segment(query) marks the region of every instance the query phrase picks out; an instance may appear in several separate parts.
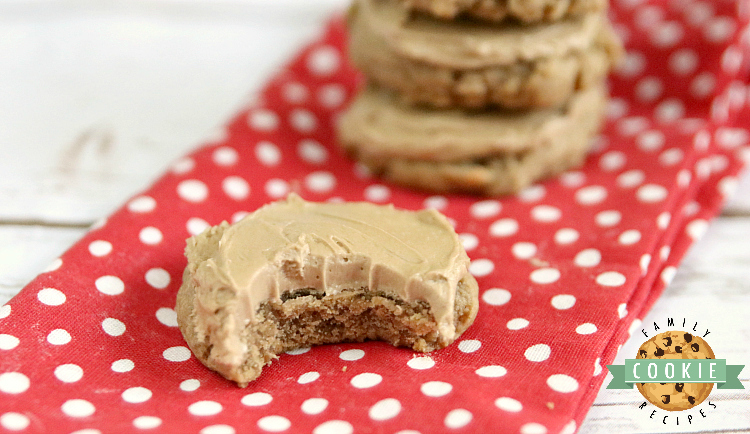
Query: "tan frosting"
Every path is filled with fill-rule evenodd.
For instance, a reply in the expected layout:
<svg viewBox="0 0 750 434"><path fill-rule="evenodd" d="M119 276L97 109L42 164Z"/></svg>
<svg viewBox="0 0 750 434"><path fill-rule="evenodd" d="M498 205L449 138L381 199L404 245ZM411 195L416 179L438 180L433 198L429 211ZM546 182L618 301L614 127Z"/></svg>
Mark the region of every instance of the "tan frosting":
<svg viewBox="0 0 750 434"><path fill-rule="evenodd" d="M362 289L397 296L407 301L422 300L427 302L438 325L441 340L450 341L455 336L454 313L455 290L458 282L468 271L469 260L454 230L445 217L433 209L413 212L365 203L311 203L293 194L287 200L266 205L232 226L225 223L189 240L186 252L190 263L198 263L191 275L202 294L197 294L194 314L197 328L207 327L218 307L229 308L234 314L220 326L224 329L222 345L221 358L230 363L237 364L246 350L239 337L244 326L255 320L255 313L263 302L281 297L284 292L310 288L334 294L345 289Z"/></svg>
<svg viewBox="0 0 750 434"><path fill-rule="evenodd" d="M371 44L387 43L394 52L404 57L434 65L458 69L476 69L532 61L554 56L562 56L570 52L587 50L593 43L605 19L603 14L587 14L580 18L572 18L545 25L527 26L520 24L505 24L499 32L497 24L465 20L447 21L411 13L393 0L357 0L353 13L358 14L363 23L371 27L372 33L380 39Z"/></svg>
<svg viewBox="0 0 750 434"><path fill-rule="evenodd" d="M563 108L533 110L529 111L504 111L496 110L472 111L457 109L435 110L424 110L401 103L390 93L374 87L369 87L359 94L339 125L342 142L346 144L358 144L356 152L369 158L394 158L423 159L431 161L456 161L490 157L494 155L518 152L539 147L558 139L562 135L568 134L575 123L581 122L581 117L590 113L592 107L600 107L604 93L603 88L599 86L576 93Z"/></svg>

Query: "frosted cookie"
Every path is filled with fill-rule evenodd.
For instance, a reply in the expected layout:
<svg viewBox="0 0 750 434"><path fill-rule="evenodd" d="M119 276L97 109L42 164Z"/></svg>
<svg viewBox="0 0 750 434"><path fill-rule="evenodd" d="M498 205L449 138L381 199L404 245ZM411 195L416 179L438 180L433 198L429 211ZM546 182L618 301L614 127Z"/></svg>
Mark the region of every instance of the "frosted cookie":
<svg viewBox="0 0 750 434"><path fill-rule="evenodd" d="M376 175L395 183L437 193L467 193L492 196L517 192L532 183L579 165L588 153L591 137L597 133L602 120L607 97L606 91L600 86L576 93L565 106L559 108L522 111L493 110L471 111L458 109L428 110L404 104L389 92L371 86L361 92L339 121L339 142L352 158L356 159Z"/></svg>
<svg viewBox="0 0 750 434"><path fill-rule="evenodd" d="M511 108L550 107L561 105L576 91L598 85L606 77L622 49L603 14L590 14L579 18L530 27L516 24L498 25L464 21L446 22L423 16L413 16L398 4L388 0L356 0L350 12L349 55L354 64L374 83L398 92L403 99L412 104L424 104L440 108L455 107L477 108L493 105Z"/></svg>
<svg viewBox="0 0 750 434"><path fill-rule="evenodd" d="M608 6L608 0L401 0L405 7L410 10L425 12L442 19L453 19L460 16L465 16L477 19L498 22L507 19L515 19L527 23L534 23L542 21L554 21L573 16L602 11Z"/></svg>
<svg viewBox="0 0 750 434"><path fill-rule="evenodd" d="M189 239L186 248L188 262L177 297L176 310L179 327L192 351L203 364L243 387L260 375L262 368L283 352L318 344L378 340L424 352L442 348L453 342L474 321L478 306L478 283L468 272L469 259L452 227L444 216L433 210L407 211L365 203L310 203L293 194L286 200L266 205L234 225L223 223Z"/></svg>
<svg viewBox="0 0 750 434"><path fill-rule="evenodd" d="M668 331L653 337L642 344L638 351L636 358L641 359L714 359L715 355L709 345L702 338L683 331ZM637 388L647 400L658 407L668 411L680 411L689 409L703 402L709 395L713 387L713 383L636 383Z"/></svg>

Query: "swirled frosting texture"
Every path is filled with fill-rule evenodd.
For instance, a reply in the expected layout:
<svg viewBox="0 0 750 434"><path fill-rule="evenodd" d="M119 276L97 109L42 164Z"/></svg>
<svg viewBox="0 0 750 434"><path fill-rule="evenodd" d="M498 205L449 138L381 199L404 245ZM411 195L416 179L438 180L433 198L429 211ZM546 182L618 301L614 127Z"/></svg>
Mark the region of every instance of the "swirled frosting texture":
<svg viewBox="0 0 750 434"><path fill-rule="evenodd" d="M210 317L218 308L231 310L231 320L222 321L226 362L239 360L244 350L239 335L244 326L254 321L257 309L265 301L281 298L284 293L301 289L315 289L329 295L348 289L363 289L398 297L406 301L423 300L427 302L437 323L441 341L450 342L455 336L454 308L456 285L468 272L469 260L453 228L444 216L434 210L408 211L366 203L309 203L294 194L286 200L266 205L232 226L224 223L188 240L186 251L189 262L186 277L193 278L199 291L194 311L196 327L209 329L217 326Z"/></svg>

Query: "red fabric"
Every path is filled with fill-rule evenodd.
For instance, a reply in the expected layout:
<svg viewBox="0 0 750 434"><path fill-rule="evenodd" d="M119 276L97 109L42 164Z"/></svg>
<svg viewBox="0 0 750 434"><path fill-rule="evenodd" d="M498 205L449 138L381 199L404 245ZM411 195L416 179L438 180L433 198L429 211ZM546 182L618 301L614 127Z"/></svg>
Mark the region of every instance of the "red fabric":
<svg viewBox="0 0 750 434"><path fill-rule="evenodd" d="M748 18L737 1L677 2L618 1L613 4L612 16L629 49L628 59L611 80L613 99L604 131L584 167L535 186L516 196L487 201L465 196L435 197L389 185L369 177L336 148L333 121L355 91L359 78L342 54L345 36L341 22L335 20L321 39L312 43L266 86L261 103L242 111L227 124L225 136L175 163L169 173L85 236L0 311L0 431L59 432L94 429L104 433L137 431L210 433L272 431L329 433L420 431L555 433L576 431L594 399L617 350L663 290L688 247L700 236L735 185L748 145L744 36ZM453 346L426 355L376 342L325 346L282 356L244 390L208 371L189 353L175 323L173 305L186 261L182 254L186 238L210 224L231 220L287 193L294 190L308 200L344 199L389 202L408 210L435 205L454 221L465 242L480 287L480 310L475 323Z"/></svg>

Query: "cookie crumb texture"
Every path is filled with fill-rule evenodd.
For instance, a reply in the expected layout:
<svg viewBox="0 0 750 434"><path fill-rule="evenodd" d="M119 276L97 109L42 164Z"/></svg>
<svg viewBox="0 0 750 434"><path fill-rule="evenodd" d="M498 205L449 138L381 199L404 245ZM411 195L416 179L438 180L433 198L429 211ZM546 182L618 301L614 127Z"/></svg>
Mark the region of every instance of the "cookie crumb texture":
<svg viewBox="0 0 750 434"><path fill-rule="evenodd" d="M541 21L555 21L567 17L605 10L608 4L608 0L402 0L403 4L411 10L421 11L443 19L453 19L460 16L467 16L472 18L496 22L508 19L515 19L527 23L533 23Z"/></svg>
<svg viewBox="0 0 750 434"><path fill-rule="evenodd" d="M177 298L178 325L193 353L203 364L243 387L258 377L263 368L283 353L294 349L330 343L378 340L424 352L446 347L469 327L476 316L478 305L477 281L468 273L468 258L451 226L443 216L434 211L407 212L370 204L313 204L291 196L289 200L263 207L232 227L224 223L190 239L186 251L188 263ZM390 238L379 231L393 232L389 225L405 223L404 231L432 235L426 240L443 260L413 256L405 252L414 247L408 240L405 244L392 240L399 247L374 245L373 240ZM265 232L284 234L282 244L275 236L270 243L253 236L253 227ZM258 248L259 257L267 258L262 265L242 256L240 252ZM363 229L387 216L391 219L380 228ZM311 230L299 221L309 216L319 230ZM350 222L365 215L372 216L374 221L363 221L365 226ZM394 251L399 258L389 265L383 263ZM344 219L343 226L357 227L351 232L336 230ZM248 233L256 243L241 243ZM354 214L346 214L349 207L358 207ZM421 271L399 275L404 269ZM342 250L331 249L326 239ZM358 248L368 243L369 253ZM353 239L361 235L362 244Z"/></svg>
<svg viewBox="0 0 750 434"><path fill-rule="evenodd" d="M638 351L636 359L714 359L715 355L707 342L700 337L684 331L669 331L660 334L643 343ZM713 383L636 383L637 388L650 403L664 410L671 411L683 411L697 406L707 398L713 388Z"/></svg>

